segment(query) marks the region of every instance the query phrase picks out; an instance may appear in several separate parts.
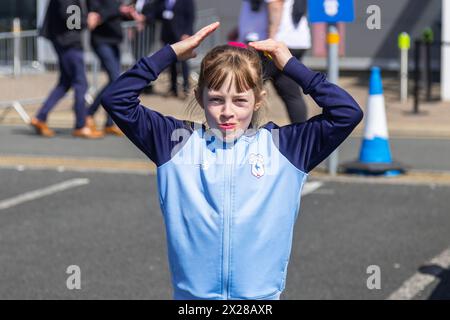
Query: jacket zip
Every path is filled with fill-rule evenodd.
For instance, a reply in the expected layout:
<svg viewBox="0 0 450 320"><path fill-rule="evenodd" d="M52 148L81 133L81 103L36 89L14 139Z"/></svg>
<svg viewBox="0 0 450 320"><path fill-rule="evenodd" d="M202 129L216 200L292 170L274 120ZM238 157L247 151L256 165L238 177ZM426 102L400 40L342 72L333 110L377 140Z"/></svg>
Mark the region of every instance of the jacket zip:
<svg viewBox="0 0 450 320"><path fill-rule="evenodd" d="M232 189L231 186L233 163L233 159L231 159L231 164L227 163L228 159L226 159L225 164L225 171L226 185L225 189L224 222L223 250L224 254L223 259L223 287L225 300L229 298L229 283L230 251L230 232L231 227L230 223L231 213L231 205L232 197L231 193Z"/></svg>

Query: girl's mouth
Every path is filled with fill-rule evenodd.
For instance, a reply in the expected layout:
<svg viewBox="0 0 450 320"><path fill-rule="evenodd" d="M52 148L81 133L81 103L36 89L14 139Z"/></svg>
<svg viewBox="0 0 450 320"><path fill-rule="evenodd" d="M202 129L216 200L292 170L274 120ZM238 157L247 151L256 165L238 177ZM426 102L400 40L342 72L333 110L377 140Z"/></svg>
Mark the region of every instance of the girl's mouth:
<svg viewBox="0 0 450 320"><path fill-rule="evenodd" d="M223 124L219 124L219 127L224 130L230 130L235 129L236 125L237 124L229 123L225 123Z"/></svg>

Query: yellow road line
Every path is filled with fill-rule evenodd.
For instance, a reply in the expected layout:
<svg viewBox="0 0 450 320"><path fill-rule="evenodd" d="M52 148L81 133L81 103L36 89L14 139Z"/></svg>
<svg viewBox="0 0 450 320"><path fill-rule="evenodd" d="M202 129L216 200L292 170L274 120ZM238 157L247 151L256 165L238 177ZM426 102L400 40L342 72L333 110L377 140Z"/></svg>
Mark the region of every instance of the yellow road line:
<svg viewBox="0 0 450 320"><path fill-rule="evenodd" d="M155 173L156 171L156 166L151 161L123 159L117 160L98 158L79 158L57 157L32 156L0 155L0 167L13 167L38 168L78 170L96 170L121 171Z"/></svg>
<svg viewBox="0 0 450 320"><path fill-rule="evenodd" d="M315 170L311 173L311 177L321 181L332 181L339 182L360 183L385 184L412 185L450 185L450 172L438 171L410 171L403 175L392 177L376 177L341 174L333 177L320 170Z"/></svg>
<svg viewBox="0 0 450 320"><path fill-rule="evenodd" d="M19 167L25 168L87 171L129 172L152 174L156 174L156 165L150 161L129 159L80 158L58 157L34 156L8 155L0 155L0 167L16 168ZM397 184L405 184L409 185L413 184L426 185L450 185L450 172L440 171L410 171L403 175L395 177L373 177L339 174L334 177L328 175L321 169L316 169L310 174L311 178L323 181L334 181L339 182L362 183Z"/></svg>

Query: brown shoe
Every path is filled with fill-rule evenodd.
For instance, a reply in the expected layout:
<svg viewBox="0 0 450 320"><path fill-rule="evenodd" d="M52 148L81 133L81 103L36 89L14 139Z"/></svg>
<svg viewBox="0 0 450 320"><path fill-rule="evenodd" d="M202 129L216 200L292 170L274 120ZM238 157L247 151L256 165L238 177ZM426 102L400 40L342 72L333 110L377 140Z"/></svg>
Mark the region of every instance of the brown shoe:
<svg viewBox="0 0 450 320"><path fill-rule="evenodd" d="M75 129L72 133L73 136L87 139L96 139L103 138L103 133L99 131L94 131L87 126L84 127L79 129Z"/></svg>
<svg viewBox="0 0 450 320"><path fill-rule="evenodd" d="M55 136L55 132L49 128L45 122L41 121L36 118L32 118L30 124L36 130L37 134L38 134L45 137L53 137Z"/></svg>
<svg viewBox="0 0 450 320"><path fill-rule="evenodd" d="M106 134L118 136L120 137L125 135L124 134L120 129L118 126L114 125L112 126L108 126L104 128L104 132L105 136Z"/></svg>
<svg viewBox="0 0 450 320"><path fill-rule="evenodd" d="M178 95L178 97L180 100L184 100L183 101L188 99L190 94L189 91L184 90L181 94Z"/></svg>
<svg viewBox="0 0 450 320"><path fill-rule="evenodd" d="M86 126L90 128L93 131L97 131L97 130L94 118L91 116L87 116L85 122Z"/></svg>
<svg viewBox="0 0 450 320"><path fill-rule="evenodd" d="M162 94L163 97L168 98L177 98L178 96L178 94L176 90L171 90L167 92Z"/></svg>

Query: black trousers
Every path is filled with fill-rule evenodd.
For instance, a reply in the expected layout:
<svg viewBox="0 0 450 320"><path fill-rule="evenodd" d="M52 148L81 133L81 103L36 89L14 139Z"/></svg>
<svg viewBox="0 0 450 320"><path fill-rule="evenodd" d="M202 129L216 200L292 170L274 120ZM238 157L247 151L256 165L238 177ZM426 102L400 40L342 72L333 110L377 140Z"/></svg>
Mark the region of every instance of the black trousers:
<svg viewBox="0 0 450 320"><path fill-rule="evenodd" d="M180 64L181 66L182 73L183 79L183 91L188 92L190 88L189 81L190 69L189 65L187 61L182 61L180 62L173 63L170 67L171 73L171 91L174 93L178 92L177 91L177 82L178 72L177 65Z"/></svg>
<svg viewBox="0 0 450 320"><path fill-rule="evenodd" d="M278 94L283 101L287 110L291 123L296 123L305 122L307 119L307 108L299 86L296 82L284 74L277 68L273 62L265 58L265 62L263 64L264 78L267 80L271 80ZM300 49L290 49L293 56L299 60L302 58L306 50Z"/></svg>

